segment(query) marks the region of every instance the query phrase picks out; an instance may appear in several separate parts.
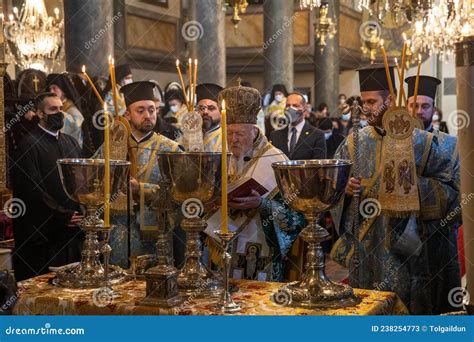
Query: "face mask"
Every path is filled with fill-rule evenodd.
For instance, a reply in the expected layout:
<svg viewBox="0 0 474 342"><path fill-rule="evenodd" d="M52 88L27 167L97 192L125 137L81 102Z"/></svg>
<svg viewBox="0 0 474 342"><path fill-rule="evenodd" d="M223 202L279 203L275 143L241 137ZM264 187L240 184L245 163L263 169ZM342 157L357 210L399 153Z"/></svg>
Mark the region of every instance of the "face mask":
<svg viewBox="0 0 474 342"><path fill-rule="evenodd" d="M53 131L57 131L61 129L63 127L64 123L64 113L62 112L56 112L58 113L50 114L46 114L46 123L48 127L47 128Z"/></svg>
<svg viewBox="0 0 474 342"><path fill-rule="evenodd" d="M178 105L172 105L174 106L170 106L170 109L173 113L177 113L179 110L180 109Z"/></svg>
<svg viewBox="0 0 474 342"><path fill-rule="evenodd" d="M362 127L366 127L368 125L368 121L366 120L360 120L360 126Z"/></svg>
<svg viewBox="0 0 474 342"><path fill-rule="evenodd" d="M432 121L439 121L439 115L435 114L432 116Z"/></svg>
<svg viewBox="0 0 474 342"><path fill-rule="evenodd" d="M276 97L274 97L277 102L282 102L284 98L284 96L280 94L276 95L274 96Z"/></svg>
<svg viewBox="0 0 474 342"><path fill-rule="evenodd" d="M351 114L349 113L347 114L345 114L341 115L341 120L344 121L349 121L351 117Z"/></svg>
<svg viewBox="0 0 474 342"><path fill-rule="evenodd" d="M340 100L339 98L339 103L342 104L344 104L346 100L345 98L341 98Z"/></svg>
<svg viewBox="0 0 474 342"><path fill-rule="evenodd" d="M295 122L299 120L303 114L303 112L293 107L289 107L285 109L285 115L290 118L291 123Z"/></svg>
<svg viewBox="0 0 474 342"><path fill-rule="evenodd" d="M332 132L326 132L324 133L325 139L326 140L327 140L332 136Z"/></svg>
<svg viewBox="0 0 474 342"><path fill-rule="evenodd" d="M128 84L133 83L133 79L127 78L122 81L122 82L124 86Z"/></svg>

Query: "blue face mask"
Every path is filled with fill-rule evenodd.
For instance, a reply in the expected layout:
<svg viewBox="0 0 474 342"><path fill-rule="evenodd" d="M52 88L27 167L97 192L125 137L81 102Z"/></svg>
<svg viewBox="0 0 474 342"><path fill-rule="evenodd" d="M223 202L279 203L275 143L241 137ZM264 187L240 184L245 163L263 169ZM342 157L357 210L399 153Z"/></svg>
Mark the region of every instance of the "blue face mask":
<svg viewBox="0 0 474 342"><path fill-rule="evenodd" d="M332 131L330 132L324 132L325 140L328 140L332 135Z"/></svg>
<svg viewBox="0 0 474 342"><path fill-rule="evenodd" d="M291 123L295 122L299 120L303 114L303 112L291 106L285 109L285 115L289 118L290 118Z"/></svg>
<svg viewBox="0 0 474 342"><path fill-rule="evenodd" d="M351 114L349 113L347 114L345 114L341 115L341 120L344 121L349 121L351 117Z"/></svg>
<svg viewBox="0 0 474 342"><path fill-rule="evenodd" d="M359 122L361 127L366 127L368 125L368 121L366 120L360 120L360 122Z"/></svg>

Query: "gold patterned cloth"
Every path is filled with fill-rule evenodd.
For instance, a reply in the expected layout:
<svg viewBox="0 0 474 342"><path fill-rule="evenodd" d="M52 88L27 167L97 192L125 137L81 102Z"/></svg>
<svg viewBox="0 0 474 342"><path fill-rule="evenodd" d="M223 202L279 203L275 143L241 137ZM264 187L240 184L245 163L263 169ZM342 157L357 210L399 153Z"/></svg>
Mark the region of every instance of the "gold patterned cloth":
<svg viewBox="0 0 474 342"><path fill-rule="evenodd" d="M136 280L113 286L113 290L119 295L110 301L105 301L101 298L94 298L94 289L78 290L59 288L49 284L55 274L46 274L19 283L19 299L13 310L14 315L222 315L215 307L217 299L213 298L205 298L186 301L176 308L165 308L138 306L137 301L145 297L145 281ZM238 315L381 315L403 315L409 313L402 301L393 293L368 290L356 289L355 294L363 300L355 307L340 309L321 309L315 310L299 308L292 308L280 306L272 302L271 295L280 288L282 283L250 281L235 281L234 284L238 286L238 290L234 295L234 300L243 302L243 309Z"/></svg>

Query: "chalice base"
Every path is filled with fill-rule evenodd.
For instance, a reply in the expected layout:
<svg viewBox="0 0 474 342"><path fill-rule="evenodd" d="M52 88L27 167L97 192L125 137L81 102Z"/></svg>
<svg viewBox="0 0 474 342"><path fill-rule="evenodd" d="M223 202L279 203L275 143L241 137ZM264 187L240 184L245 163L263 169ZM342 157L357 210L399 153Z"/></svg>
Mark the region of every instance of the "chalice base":
<svg viewBox="0 0 474 342"><path fill-rule="evenodd" d="M53 281L53 284L60 287L80 289L89 288L97 288L105 286L104 271L103 267L99 265L92 269L84 269L81 264L78 264L58 271L57 276ZM125 273L120 267L112 265L109 268L109 285L117 284L123 282L125 279Z"/></svg>
<svg viewBox="0 0 474 342"><path fill-rule="evenodd" d="M223 285L222 280L218 276L201 264L198 272L190 272L185 266L178 277L178 285L180 294L184 296L196 298L214 296L221 296L223 289Z"/></svg>
<svg viewBox="0 0 474 342"><path fill-rule="evenodd" d="M355 296L352 288L346 285L334 283L326 279L325 281L321 281L314 283L306 281L300 281L294 282L280 288L278 292L273 295L274 302L281 305L296 307L315 308L344 308L358 305L361 300Z"/></svg>

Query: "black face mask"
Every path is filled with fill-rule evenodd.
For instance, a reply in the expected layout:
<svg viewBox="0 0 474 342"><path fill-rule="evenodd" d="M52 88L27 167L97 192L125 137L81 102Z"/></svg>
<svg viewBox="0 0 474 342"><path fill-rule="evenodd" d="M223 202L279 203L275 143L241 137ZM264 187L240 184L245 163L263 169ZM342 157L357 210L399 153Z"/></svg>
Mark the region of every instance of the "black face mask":
<svg viewBox="0 0 474 342"><path fill-rule="evenodd" d="M46 114L46 120L47 128L51 130L56 131L60 130L63 127L64 123L64 113L62 112L56 112L58 113L50 114Z"/></svg>

